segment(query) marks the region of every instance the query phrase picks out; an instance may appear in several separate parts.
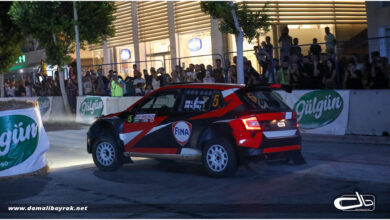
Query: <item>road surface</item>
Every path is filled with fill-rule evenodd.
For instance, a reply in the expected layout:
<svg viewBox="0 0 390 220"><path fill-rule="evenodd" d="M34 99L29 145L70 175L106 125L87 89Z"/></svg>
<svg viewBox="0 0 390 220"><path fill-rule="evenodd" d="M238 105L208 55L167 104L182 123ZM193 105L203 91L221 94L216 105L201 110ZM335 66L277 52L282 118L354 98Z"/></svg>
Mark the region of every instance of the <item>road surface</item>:
<svg viewBox="0 0 390 220"><path fill-rule="evenodd" d="M48 163L51 169L49 175L27 177L0 181L0 218L177 218L380 218L390 218L390 146L380 145L330 143L310 141L303 141L303 155L308 163L304 165L295 165L267 164L263 162L257 162L241 167L233 177L224 179L214 179L207 176L200 164L185 162L161 163L155 160L141 158L115 172L101 172L95 168L91 156L86 151L86 129L48 132L51 148L47 154ZM345 212L336 209L333 204L334 200L344 194L353 194L357 190L363 194L375 195L375 210L371 212ZM42 206L81 207L87 206L87 211L9 211L8 208L13 206L28 207Z"/></svg>

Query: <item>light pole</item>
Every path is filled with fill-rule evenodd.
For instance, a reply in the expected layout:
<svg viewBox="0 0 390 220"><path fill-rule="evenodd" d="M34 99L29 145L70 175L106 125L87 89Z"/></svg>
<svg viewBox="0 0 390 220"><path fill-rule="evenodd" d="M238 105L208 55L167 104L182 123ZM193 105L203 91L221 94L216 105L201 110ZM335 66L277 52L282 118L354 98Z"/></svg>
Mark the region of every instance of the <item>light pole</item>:
<svg viewBox="0 0 390 220"><path fill-rule="evenodd" d="M80 51L79 38L79 34L77 22L78 21L76 5L76 1L73 1L73 7L75 24L75 30L76 46L76 50L77 66L77 70L78 86L79 96L83 96L82 77L81 70Z"/></svg>

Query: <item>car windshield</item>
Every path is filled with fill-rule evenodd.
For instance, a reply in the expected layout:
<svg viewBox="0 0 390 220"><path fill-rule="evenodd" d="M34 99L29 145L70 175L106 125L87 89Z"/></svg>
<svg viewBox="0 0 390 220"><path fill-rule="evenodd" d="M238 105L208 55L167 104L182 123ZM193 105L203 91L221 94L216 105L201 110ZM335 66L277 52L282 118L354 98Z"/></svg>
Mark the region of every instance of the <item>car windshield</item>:
<svg viewBox="0 0 390 220"><path fill-rule="evenodd" d="M290 111L289 107L282 101L279 95L272 91L256 90L252 90L250 91L240 91L239 96L243 101L250 109L257 110L261 110L267 112L286 111Z"/></svg>

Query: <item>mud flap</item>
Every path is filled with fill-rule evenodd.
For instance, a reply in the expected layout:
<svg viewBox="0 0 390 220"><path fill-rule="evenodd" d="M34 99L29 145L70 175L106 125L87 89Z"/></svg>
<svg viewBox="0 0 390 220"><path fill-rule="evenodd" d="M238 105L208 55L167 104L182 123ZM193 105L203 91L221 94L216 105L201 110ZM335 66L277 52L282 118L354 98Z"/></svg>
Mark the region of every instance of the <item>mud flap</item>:
<svg viewBox="0 0 390 220"><path fill-rule="evenodd" d="M290 158L293 163L293 164L298 165L306 164L306 162L302 155L301 151L292 151L294 152L290 152Z"/></svg>

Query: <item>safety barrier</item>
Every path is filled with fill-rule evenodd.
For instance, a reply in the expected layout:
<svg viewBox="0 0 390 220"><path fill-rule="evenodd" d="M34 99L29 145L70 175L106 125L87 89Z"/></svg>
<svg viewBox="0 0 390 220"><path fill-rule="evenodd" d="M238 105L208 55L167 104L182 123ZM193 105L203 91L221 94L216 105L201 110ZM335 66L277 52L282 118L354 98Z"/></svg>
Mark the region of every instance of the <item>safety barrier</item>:
<svg viewBox="0 0 390 220"><path fill-rule="evenodd" d="M292 94L280 92L282 99L292 108L297 111L302 111L303 104L308 103L313 107L308 108L309 115L306 115L306 121L300 123L303 130L306 126L313 133L317 133L316 129L324 133L336 134L336 129L338 134L367 135L374 135L379 136L390 133L390 104L390 90L315 90L311 91L307 90L295 90ZM110 97L88 96L77 97L77 110L76 121L84 123L92 123L94 118L103 115L123 111L142 97L138 96L130 97ZM51 102L51 108L49 116L47 120L54 121L75 120L65 115L65 109L62 101L62 97L58 96L54 97L47 97ZM319 127L313 128L314 124L309 124L307 120L317 112L309 112L320 110L320 105L324 108L325 99L329 100L339 97L343 100L343 108L335 109L331 112L322 112L321 119L315 123ZM12 99L19 100L29 99L34 101L39 99L38 97L24 98L19 97L15 98L0 98L0 101ZM42 104L41 112L48 108L47 104ZM298 101L302 101L302 106L297 105ZM334 117L329 120L323 117ZM327 125L329 129L324 132ZM41 102L46 101L41 97ZM322 105L317 103L319 103L323 99ZM316 96L316 102L313 101ZM333 123L336 127L332 127ZM43 113L43 120L45 118Z"/></svg>

